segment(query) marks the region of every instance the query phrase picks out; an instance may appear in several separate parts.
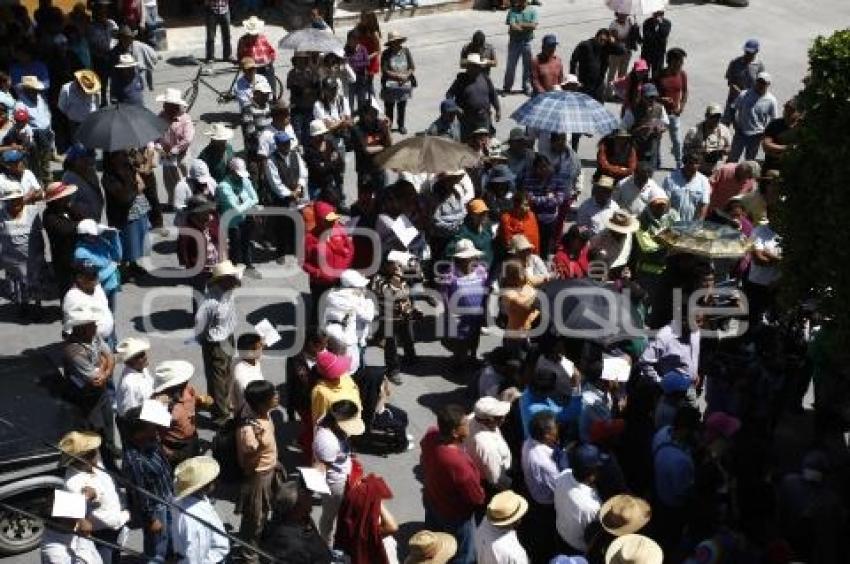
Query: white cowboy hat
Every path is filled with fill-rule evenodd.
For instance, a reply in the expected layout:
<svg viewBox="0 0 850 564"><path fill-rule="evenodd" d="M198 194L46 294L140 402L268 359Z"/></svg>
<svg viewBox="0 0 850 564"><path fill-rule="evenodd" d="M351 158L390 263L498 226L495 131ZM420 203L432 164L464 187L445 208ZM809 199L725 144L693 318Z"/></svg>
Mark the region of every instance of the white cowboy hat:
<svg viewBox="0 0 850 564"><path fill-rule="evenodd" d="M323 120L315 119L310 122L309 131L310 137L315 136L324 135L328 133L328 129Z"/></svg>
<svg viewBox="0 0 850 564"><path fill-rule="evenodd" d="M45 89L45 85L34 75L25 75L21 77L21 82L17 85L22 88L28 88L39 91L43 91Z"/></svg>
<svg viewBox="0 0 850 564"><path fill-rule="evenodd" d="M255 16L252 16L242 22L242 25L246 33L250 35L258 35L262 33L264 29L265 23L262 19L260 19Z"/></svg>
<svg viewBox="0 0 850 564"><path fill-rule="evenodd" d="M190 362L183 360L171 360L162 362L156 366L154 373L154 388L153 393L158 393L169 388L182 384L190 380L194 373L194 367Z"/></svg>
<svg viewBox="0 0 850 564"><path fill-rule="evenodd" d="M186 460L176 466L174 470L174 483L175 499L181 499L199 490L213 481L218 477L220 470L220 466L216 460L207 456L197 456Z"/></svg>
<svg viewBox="0 0 850 564"><path fill-rule="evenodd" d="M341 273L340 280L341 286L345 288L363 288L369 284L369 280L359 272L357 270L347 269Z"/></svg>
<svg viewBox="0 0 850 564"><path fill-rule="evenodd" d="M137 67L138 63L131 54L125 54L120 54L118 62L115 66L115 68L126 68Z"/></svg>
<svg viewBox="0 0 850 564"><path fill-rule="evenodd" d="M119 343L116 348L116 351L119 361L124 362L146 351L150 350L150 342L145 339L133 337L128 337Z"/></svg>
<svg viewBox="0 0 850 564"><path fill-rule="evenodd" d="M407 40L407 37L402 35L402 34L395 30L391 30L388 34L385 44L388 44L394 42L402 42Z"/></svg>
<svg viewBox="0 0 850 564"><path fill-rule="evenodd" d="M473 411L476 417L482 417L486 418L493 417L503 417L507 415L511 407L511 402L501 401L493 396L484 396L477 401L474 406Z"/></svg>
<svg viewBox="0 0 850 564"><path fill-rule="evenodd" d="M71 333L75 327L77 327L96 323L99 319L97 312L92 308L86 305L81 304L70 309L65 317L63 324L63 331L67 334Z"/></svg>
<svg viewBox="0 0 850 564"><path fill-rule="evenodd" d="M605 224L606 229L623 234L633 233L639 229L640 225L637 219L633 215L621 210L619 210L614 212Z"/></svg>
<svg viewBox="0 0 850 564"><path fill-rule="evenodd" d="M179 105L185 107L189 104L183 99L181 91L175 88L166 88L164 93L156 97L156 102L158 103Z"/></svg>
<svg viewBox="0 0 850 564"><path fill-rule="evenodd" d="M211 279L216 280L225 277L233 277L240 281L245 269L243 265L236 266L229 260L225 260L215 265L211 272Z"/></svg>
<svg viewBox="0 0 850 564"><path fill-rule="evenodd" d="M209 136L211 140L220 141L226 141L232 139L234 135L234 131L224 123L216 122L217 123L212 123L208 129L204 131L204 135Z"/></svg>
<svg viewBox="0 0 850 564"><path fill-rule="evenodd" d="M64 182L53 182L46 187L44 203L47 203L70 196L77 192L78 188L76 185L63 183Z"/></svg>
<svg viewBox="0 0 850 564"><path fill-rule="evenodd" d="M484 255L481 251L477 249L471 241L467 239L461 239L457 241L453 258L465 259L476 258Z"/></svg>
<svg viewBox="0 0 850 564"><path fill-rule="evenodd" d="M530 242L526 236L522 234L517 234L512 237L509 243L508 252L510 254L515 254L527 250L534 249L534 245Z"/></svg>

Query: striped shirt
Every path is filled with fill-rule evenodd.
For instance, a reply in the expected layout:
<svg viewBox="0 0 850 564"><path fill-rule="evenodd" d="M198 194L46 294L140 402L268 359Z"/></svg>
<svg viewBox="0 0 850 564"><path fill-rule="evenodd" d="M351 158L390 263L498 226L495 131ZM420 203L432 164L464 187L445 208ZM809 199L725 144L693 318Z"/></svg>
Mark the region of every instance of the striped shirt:
<svg viewBox="0 0 850 564"><path fill-rule="evenodd" d="M197 313L195 326L200 340L210 342L221 342L231 337L234 333L237 323L235 305L232 292L223 293L220 289L214 286L208 292Z"/></svg>
<svg viewBox="0 0 850 564"><path fill-rule="evenodd" d="M171 477L171 469L159 445L149 449L140 449L131 444L127 444L124 448L123 455L123 471L126 477L135 485L161 498L170 499L173 495L173 487ZM166 505L149 496L131 490L131 510L136 521L143 523L150 523L162 509L167 509Z"/></svg>
<svg viewBox="0 0 850 564"><path fill-rule="evenodd" d="M245 141L246 150L255 153L258 149L260 133L271 126L272 122L271 112L270 114L271 107L267 103L263 108L253 102L243 107L242 112L242 128Z"/></svg>
<svg viewBox="0 0 850 564"><path fill-rule="evenodd" d="M565 200L570 189L568 185L564 183L562 179L554 175L545 180L530 174L524 181L524 187L528 194L532 205L532 209L537 217L538 222L545 225L553 223L557 218L560 206Z"/></svg>

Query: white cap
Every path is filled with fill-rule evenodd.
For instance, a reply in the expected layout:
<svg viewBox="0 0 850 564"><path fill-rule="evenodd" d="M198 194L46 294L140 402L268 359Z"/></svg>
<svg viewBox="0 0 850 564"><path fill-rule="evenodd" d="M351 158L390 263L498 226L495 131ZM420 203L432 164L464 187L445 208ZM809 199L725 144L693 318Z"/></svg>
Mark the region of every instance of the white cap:
<svg viewBox="0 0 850 564"><path fill-rule="evenodd" d="M164 390L181 384L190 380L194 373L194 367L190 362L183 360L173 360L162 362L156 366L154 377L154 393L158 393Z"/></svg>
<svg viewBox="0 0 850 564"><path fill-rule="evenodd" d="M768 84L772 83L772 78L770 74L767 72L762 72L758 73L757 78L757 80L763 81Z"/></svg>
<svg viewBox="0 0 850 564"><path fill-rule="evenodd" d="M315 119L310 122L309 130L310 136L314 136L323 135L328 133L328 129L323 120Z"/></svg>
<svg viewBox="0 0 850 564"><path fill-rule="evenodd" d="M192 179L212 187L216 187L216 180L210 175L209 168L206 162L201 159L194 159L192 162L187 175L189 179Z"/></svg>
<svg viewBox="0 0 850 564"><path fill-rule="evenodd" d="M99 234L99 228L97 223L92 219L87 218L80 221L77 225L77 234L81 235L85 235L96 236Z"/></svg>

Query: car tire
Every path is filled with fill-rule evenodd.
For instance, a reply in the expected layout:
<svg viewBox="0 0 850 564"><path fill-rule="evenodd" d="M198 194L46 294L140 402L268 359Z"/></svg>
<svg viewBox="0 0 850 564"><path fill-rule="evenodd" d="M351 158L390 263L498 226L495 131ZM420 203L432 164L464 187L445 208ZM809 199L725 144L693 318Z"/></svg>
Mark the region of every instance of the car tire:
<svg viewBox="0 0 850 564"><path fill-rule="evenodd" d="M30 518L0 506L0 556L9 556L32 551L39 546L45 525L43 520ZM50 494L49 490L39 490L1 500L12 507L17 507L37 515L45 515L48 510L47 503Z"/></svg>

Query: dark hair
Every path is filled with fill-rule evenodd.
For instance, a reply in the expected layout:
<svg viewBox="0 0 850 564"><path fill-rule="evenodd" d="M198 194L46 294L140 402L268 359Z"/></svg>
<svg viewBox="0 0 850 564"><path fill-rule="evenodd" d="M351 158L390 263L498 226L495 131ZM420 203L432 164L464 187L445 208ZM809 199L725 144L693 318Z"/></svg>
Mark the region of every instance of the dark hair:
<svg viewBox="0 0 850 564"><path fill-rule="evenodd" d="M123 417L125 423L128 436L132 437L136 435L140 432L150 427L153 423L140 419L142 408L140 405L127 410Z"/></svg>
<svg viewBox="0 0 850 564"><path fill-rule="evenodd" d="M529 436L536 441L543 441L544 436L555 423L555 414L550 410L543 410L538 412L534 415L529 423Z"/></svg>
<svg viewBox="0 0 850 564"><path fill-rule="evenodd" d="M255 411L264 403L270 401L276 392L274 385L270 382L265 380L257 380L249 383L246 388L244 394L244 398L247 404Z"/></svg>
<svg viewBox="0 0 850 564"><path fill-rule="evenodd" d="M331 405L317 424L318 426L329 429L342 442L347 441L348 437L337 423L340 420L346 420L355 417L359 414L360 410L357 404L350 400L338 400Z"/></svg>
<svg viewBox="0 0 850 564"><path fill-rule="evenodd" d="M538 394L550 394L555 388L557 376L553 369L546 368L534 370L528 387L534 392Z"/></svg>
<svg viewBox="0 0 850 564"><path fill-rule="evenodd" d="M697 409L689 405L684 405L678 409L674 416L672 424L672 429L685 429L694 430L699 427L701 418L700 413Z"/></svg>
<svg viewBox="0 0 850 564"><path fill-rule="evenodd" d="M455 404L448 404L437 410L437 424L440 436L445 439L451 438L452 434L463 422L467 415L466 411L462 406Z"/></svg>
<svg viewBox="0 0 850 564"><path fill-rule="evenodd" d="M484 42L486 38L484 33L482 30L478 30L473 33L472 38L472 42Z"/></svg>
<svg viewBox="0 0 850 564"><path fill-rule="evenodd" d="M697 151L692 151L685 154L683 158L683 163L688 164L698 164L702 163L703 159L701 153Z"/></svg>
<svg viewBox="0 0 850 564"><path fill-rule="evenodd" d="M601 35L605 35L610 36L610 30L606 28L599 28L595 34L594 37L598 37Z"/></svg>
<svg viewBox="0 0 850 564"><path fill-rule="evenodd" d="M98 278L98 270L96 266L92 263L88 261L78 261L73 264L72 268L74 276L79 276L89 278Z"/></svg>
<svg viewBox="0 0 850 564"><path fill-rule="evenodd" d="M654 172L654 168L649 162L642 161L637 164L635 172L639 172L644 173L651 178Z"/></svg>
<svg viewBox="0 0 850 564"><path fill-rule="evenodd" d="M257 332L247 332L240 335L237 341L237 351L244 352L252 351L258 343L262 342L262 338Z"/></svg>
<svg viewBox="0 0 850 564"><path fill-rule="evenodd" d="M535 167L539 165L537 164L543 163L547 165L547 166L551 164L550 159L545 155L541 153L537 153L533 160L532 166Z"/></svg>
<svg viewBox="0 0 850 564"><path fill-rule="evenodd" d="M674 59L683 59L687 57L687 53L681 48L677 47L673 47L667 51L666 55L666 59L668 62Z"/></svg>

